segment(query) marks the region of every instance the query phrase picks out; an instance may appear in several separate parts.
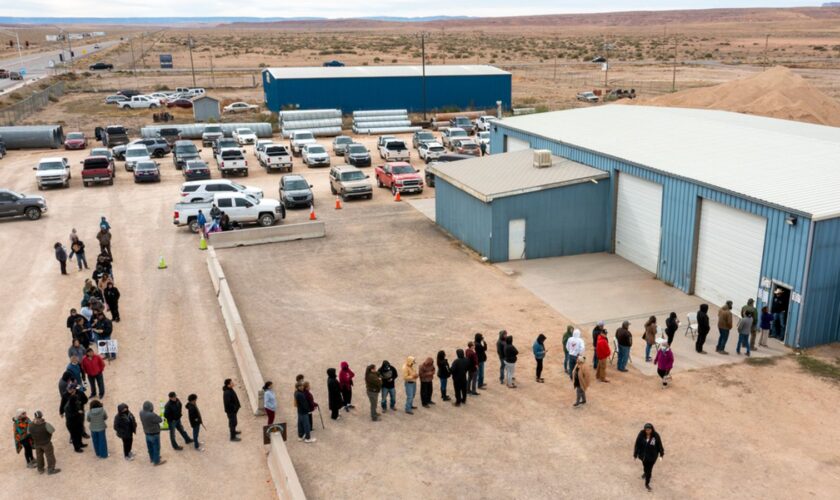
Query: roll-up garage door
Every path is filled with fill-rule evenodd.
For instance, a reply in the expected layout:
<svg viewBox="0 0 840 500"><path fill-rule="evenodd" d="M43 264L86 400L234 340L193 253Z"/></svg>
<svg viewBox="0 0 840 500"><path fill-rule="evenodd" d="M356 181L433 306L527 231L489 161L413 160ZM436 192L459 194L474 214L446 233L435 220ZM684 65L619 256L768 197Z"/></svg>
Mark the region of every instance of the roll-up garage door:
<svg viewBox="0 0 840 500"><path fill-rule="evenodd" d="M653 273L657 274L660 245L662 194L662 185L620 172L618 179L618 188L615 242L615 252L620 256Z"/></svg>
<svg viewBox="0 0 840 500"><path fill-rule="evenodd" d="M510 152L522 150L530 149L530 143L527 141L508 136L505 136L505 152Z"/></svg>
<svg viewBox="0 0 840 500"><path fill-rule="evenodd" d="M732 299L736 310L750 298L755 298L759 286L766 228L766 219L725 205L707 200L702 200L697 259L695 286L695 294L715 305L719 306Z"/></svg>

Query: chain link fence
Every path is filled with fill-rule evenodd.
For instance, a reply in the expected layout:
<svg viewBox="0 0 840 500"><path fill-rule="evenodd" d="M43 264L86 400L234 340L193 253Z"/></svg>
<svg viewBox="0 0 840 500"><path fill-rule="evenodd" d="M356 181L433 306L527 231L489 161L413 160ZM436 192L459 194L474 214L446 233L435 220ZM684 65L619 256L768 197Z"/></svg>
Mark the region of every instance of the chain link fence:
<svg viewBox="0 0 840 500"><path fill-rule="evenodd" d="M51 100L53 100L64 94L65 88L64 82L59 82L35 93L19 102L0 109L0 125L5 126L13 126L18 124L25 118L47 106Z"/></svg>

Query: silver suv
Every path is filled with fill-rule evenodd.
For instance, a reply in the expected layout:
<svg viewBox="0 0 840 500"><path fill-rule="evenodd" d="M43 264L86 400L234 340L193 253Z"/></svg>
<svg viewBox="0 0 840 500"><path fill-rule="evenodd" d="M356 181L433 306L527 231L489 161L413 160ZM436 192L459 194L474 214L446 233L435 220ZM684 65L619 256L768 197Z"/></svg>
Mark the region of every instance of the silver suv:
<svg viewBox="0 0 840 500"><path fill-rule="evenodd" d="M372 183L366 179L370 177L356 167L349 165L339 165L331 168L329 175L331 191L333 195L340 195L343 200L355 197L363 197L367 199L372 199Z"/></svg>

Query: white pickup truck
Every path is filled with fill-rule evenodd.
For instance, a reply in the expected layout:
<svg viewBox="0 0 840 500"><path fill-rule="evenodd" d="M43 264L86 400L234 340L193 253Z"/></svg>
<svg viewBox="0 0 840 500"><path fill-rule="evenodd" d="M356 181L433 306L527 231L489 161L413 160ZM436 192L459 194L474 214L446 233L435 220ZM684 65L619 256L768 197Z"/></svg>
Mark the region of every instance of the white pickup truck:
<svg viewBox="0 0 840 500"><path fill-rule="evenodd" d="M233 174L240 174L247 177L248 175L248 165L243 153L240 149L232 148L224 148L226 149L221 149L215 158L220 172L223 177Z"/></svg>
<svg viewBox="0 0 840 500"><path fill-rule="evenodd" d="M71 176L70 164L66 158L56 157L47 157L40 160L37 166L32 169L36 171L36 181L39 190L43 190L46 186L56 186L69 187Z"/></svg>
<svg viewBox="0 0 840 500"><path fill-rule="evenodd" d="M212 223L210 212L213 203L230 218L231 223L245 224L256 223L263 227L272 226L276 220L285 218L285 207L277 200L264 198L259 200L249 195L240 193L217 193L214 197L213 202L179 203L175 204L172 223L176 226L188 226L192 232L199 232L198 217L198 211L202 210L208 224Z"/></svg>
<svg viewBox="0 0 840 500"><path fill-rule="evenodd" d="M159 107L161 104L160 100L149 96L141 95L135 95L129 100L118 103L121 109L142 109Z"/></svg>
<svg viewBox="0 0 840 500"><path fill-rule="evenodd" d="M279 170L287 172L292 172L293 166L292 156L284 145L276 144L266 144L262 149L258 151L257 156L259 163L268 171L275 170Z"/></svg>
<svg viewBox="0 0 840 500"><path fill-rule="evenodd" d="M404 161L408 162L410 159L410 152L404 141L399 139L394 139L383 142L385 143L378 146L379 154L381 158L387 161Z"/></svg>
<svg viewBox="0 0 840 500"><path fill-rule="evenodd" d="M303 148L308 144L316 144L317 142L312 132L308 131L295 131L291 133L290 144L290 148L294 156L301 156Z"/></svg>

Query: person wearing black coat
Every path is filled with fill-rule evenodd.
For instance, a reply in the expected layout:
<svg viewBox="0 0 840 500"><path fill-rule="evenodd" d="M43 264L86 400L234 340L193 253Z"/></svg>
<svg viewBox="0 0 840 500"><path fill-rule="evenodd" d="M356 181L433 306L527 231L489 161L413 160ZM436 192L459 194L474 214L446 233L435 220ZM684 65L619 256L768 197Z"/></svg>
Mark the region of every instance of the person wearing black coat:
<svg viewBox="0 0 840 500"><path fill-rule="evenodd" d="M378 371L378 373L382 379L381 396L381 408L384 412L388 406L388 399L390 396L390 406L391 410L396 411L396 397L395 382L398 377L398 370L386 360L383 361Z"/></svg>
<svg viewBox="0 0 840 500"><path fill-rule="evenodd" d="M706 304L701 304L698 312L697 313L697 337L695 347L696 352L703 354L707 354L703 349L706 338L710 330L710 321L708 315L709 306Z"/></svg>
<svg viewBox="0 0 840 500"><path fill-rule="evenodd" d="M88 400L87 396L81 391L77 389L76 384L69 384L65 395L62 399L60 407L60 415L66 418L66 426L70 434L74 450L78 453L82 453L87 444L82 443L82 439L86 434L84 427L85 411L84 407Z"/></svg>
<svg viewBox="0 0 840 500"><path fill-rule="evenodd" d="M498 338L496 345L496 350L500 363L500 377L499 379L501 384L504 384L505 367L504 356L505 340L508 333L504 330L500 330Z"/></svg>
<svg viewBox="0 0 840 500"><path fill-rule="evenodd" d="M481 333L476 333L474 338L475 348L478 358L478 371L477 380L478 388L483 389L487 386L484 382L485 366L487 359L487 352L488 346Z"/></svg>
<svg viewBox="0 0 840 500"><path fill-rule="evenodd" d="M337 420L341 418L339 412L344 406L344 402L342 397L339 383L337 377L336 368L329 368L327 371L328 405L331 412L331 420Z"/></svg>
<svg viewBox="0 0 840 500"><path fill-rule="evenodd" d="M441 350L437 355L437 373L440 383L441 400L448 401L452 399L447 394L447 386L448 380L451 376L451 371L448 360L446 358L445 352Z"/></svg>
<svg viewBox="0 0 840 500"><path fill-rule="evenodd" d="M176 431L180 434L186 444L191 444L193 441L186 432L181 422L182 414L182 404L174 391L168 394L169 399L164 407L164 417L167 421L168 425L170 441L173 448L179 451L183 449L176 441Z"/></svg>
<svg viewBox="0 0 840 500"><path fill-rule="evenodd" d="M659 435L655 430L652 424L646 423L638 435L635 443L634 452L634 459L638 459L642 461L643 465L643 473L642 477L645 481L645 486L647 490L651 491L650 483L653 467L659 457L664 457L664 448Z"/></svg>
<svg viewBox="0 0 840 500"><path fill-rule="evenodd" d="M119 305L120 293L117 287L112 282L108 282L104 291L104 299L111 313L112 320L116 322L120 322Z"/></svg>
<svg viewBox="0 0 840 500"><path fill-rule="evenodd" d="M665 333L667 338L668 346L672 348L675 334L679 326L679 321L675 312L671 312L666 320L666 324Z"/></svg>
<svg viewBox="0 0 840 500"><path fill-rule="evenodd" d="M73 334L73 328L76 323L76 318L82 317L75 308L72 308L66 320L66 327L70 332L72 338Z"/></svg>
<svg viewBox="0 0 840 500"><path fill-rule="evenodd" d="M463 403L466 404L467 394L467 376L469 369L469 361L465 356L463 349L457 349L456 354L457 358L452 363L450 372L451 371L456 398L455 406L459 406Z"/></svg>
<svg viewBox="0 0 840 500"><path fill-rule="evenodd" d="M114 429L117 435L122 441L125 460L130 461L134 459L134 455L132 451L134 433L136 433L137 424L135 418L131 413L127 404L122 403L118 405L117 414L114 419Z"/></svg>
<svg viewBox="0 0 840 500"><path fill-rule="evenodd" d="M505 339L506 344L504 350L505 376L508 388L515 388L515 366L518 354L518 349L513 344L513 335L508 335Z"/></svg>
<svg viewBox="0 0 840 500"><path fill-rule="evenodd" d="M188 402L185 406L188 412L188 420L192 430L192 437L194 448L198 451L205 451L199 440L199 434L203 421L200 411L197 405L197 394L190 394L188 397Z"/></svg>
<svg viewBox="0 0 840 500"><path fill-rule="evenodd" d="M242 440L237 436L242 433L236 429L238 423L237 420L237 414L241 406L239 399L234 389L234 382L230 378L224 380L223 395L224 409L228 419L231 441L238 441Z"/></svg>

